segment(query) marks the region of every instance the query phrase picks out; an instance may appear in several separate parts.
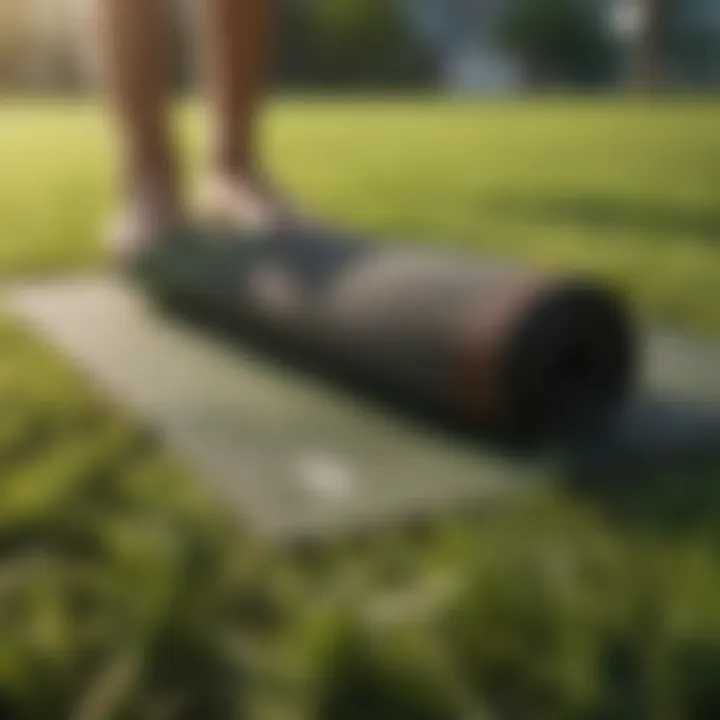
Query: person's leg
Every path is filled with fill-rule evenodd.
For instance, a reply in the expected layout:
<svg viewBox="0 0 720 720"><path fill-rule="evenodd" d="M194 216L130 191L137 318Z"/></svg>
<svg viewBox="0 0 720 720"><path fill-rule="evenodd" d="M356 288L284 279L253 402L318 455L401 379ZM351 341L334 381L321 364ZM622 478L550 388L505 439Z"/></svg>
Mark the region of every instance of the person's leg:
<svg viewBox="0 0 720 720"><path fill-rule="evenodd" d="M201 0L204 8L203 26L204 32L204 65L207 92L210 102L210 160L214 170L218 172L251 174L258 170L256 139L259 114L263 100L276 42L277 0Z"/></svg>
<svg viewBox="0 0 720 720"><path fill-rule="evenodd" d="M124 203L119 226L114 229L113 242L119 244L119 253L129 252L161 235L179 220L179 195L168 115L170 64L169 30L167 0L97 0L101 41L100 46L103 83L114 118L119 128L121 141Z"/></svg>
<svg viewBox="0 0 720 720"><path fill-rule="evenodd" d="M267 178L258 153L258 124L277 43L278 27L278 0L200 0L204 13L204 67L210 107L210 131L209 178L205 184L202 200L206 209L217 219L240 225L267 227L299 222L302 215L273 188Z"/></svg>

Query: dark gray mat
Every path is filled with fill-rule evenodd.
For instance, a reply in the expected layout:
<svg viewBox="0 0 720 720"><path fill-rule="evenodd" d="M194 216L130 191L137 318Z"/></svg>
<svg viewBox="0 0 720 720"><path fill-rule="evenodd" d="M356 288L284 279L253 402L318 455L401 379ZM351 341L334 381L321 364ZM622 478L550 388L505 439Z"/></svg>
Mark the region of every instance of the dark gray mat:
<svg viewBox="0 0 720 720"><path fill-rule="evenodd" d="M41 283L9 291L9 303L18 313L87 372L105 392L164 435L166 441L258 529L289 534L335 530L452 507L480 506L512 496L551 476L550 464L524 461L430 427L307 374L270 363L250 348L240 349L161 314L119 281L103 278L80 278ZM650 461L665 463L668 458L720 450L720 361L720 344L688 339L657 331L648 335L646 393L605 436L582 440L572 454L575 467L582 472Z"/></svg>

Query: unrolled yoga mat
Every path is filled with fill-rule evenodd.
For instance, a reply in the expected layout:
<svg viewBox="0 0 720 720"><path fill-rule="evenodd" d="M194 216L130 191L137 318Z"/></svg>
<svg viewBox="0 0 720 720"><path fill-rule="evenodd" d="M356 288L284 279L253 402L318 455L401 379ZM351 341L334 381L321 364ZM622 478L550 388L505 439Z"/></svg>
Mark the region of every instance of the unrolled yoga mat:
<svg viewBox="0 0 720 720"><path fill-rule="evenodd" d="M163 314L142 296L118 280L106 278L74 278L33 284L8 291L9 302L22 318L89 375L103 391L155 430L257 530L290 535L340 530L458 507L482 506L512 497L554 477L554 464L523 460L449 434L309 373L274 363L253 347L228 343L222 338ZM713 411L720 406L720 345L711 342L686 340L668 333L652 333L647 350L646 393L604 437L588 439L575 459L580 467L612 467L614 462L644 462L657 456L662 464L673 454L720 451L720 423Z"/></svg>
<svg viewBox="0 0 720 720"><path fill-rule="evenodd" d="M389 415L373 404L328 386L320 379L277 366L251 349L238 349L157 312L143 296L112 279L74 279L40 284L10 292L10 304L43 336L78 364L109 396L158 431L179 456L188 460L202 478L216 487L224 501L235 506L244 518L261 530L290 534L338 529L468 501L483 503L513 491L525 467L503 463L463 443L417 427L412 422Z"/></svg>

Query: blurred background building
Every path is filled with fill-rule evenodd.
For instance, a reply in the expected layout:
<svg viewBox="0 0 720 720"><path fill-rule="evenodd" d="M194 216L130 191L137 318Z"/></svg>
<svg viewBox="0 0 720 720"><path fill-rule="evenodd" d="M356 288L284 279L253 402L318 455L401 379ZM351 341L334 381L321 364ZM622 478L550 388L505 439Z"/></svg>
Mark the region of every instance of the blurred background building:
<svg viewBox="0 0 720 720"><path fill-rule="evenodd" d="M278 83L291 87L442 87L453 93L515 91L528 87L559 86L720 86L720 0L285 0L284 39L278 70ZM80 90L91 84L88 11L93 0L24 0L0 4L0 86L7 90ZM178 62L178 82L190 86L193 81L192 63ZM178 58L188 58L189 33L178 33Z"/></svg>

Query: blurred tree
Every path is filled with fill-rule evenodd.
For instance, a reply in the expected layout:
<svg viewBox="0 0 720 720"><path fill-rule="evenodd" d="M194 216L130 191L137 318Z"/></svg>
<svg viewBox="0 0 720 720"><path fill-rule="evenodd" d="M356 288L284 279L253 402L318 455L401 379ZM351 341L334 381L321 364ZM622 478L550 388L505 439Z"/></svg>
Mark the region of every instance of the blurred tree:
<svg viewBox="0 0 720 720"><path fill-rule="evenodd" d="M396 4L387 0L308 0L301 2L286 0L278 73L281 82L292 85L357 86L405 86L428 82L434 75L433 59L410 28Z"/></svg>
<svg viewBox="0 0 720 720"><path fill-rule="evenodd" d="M666 84L669 76L669 63L672 28L672 18L673 0L643 0L643 20L637 56L638 60L638 65L636 69L636 77L638 84L642 87L652 89Z"/></svg>
<svg viewBox="0 0 720 720"><path fill-rule="evenodd" d="M683 27L674 41L674 48L677 58L676 65L682 81L701 86L712 87L720 84L720 27L697 24L690 27Z"/></svg>
<svg viewBox="0 0 720 720"><path fill-rule="evenodd" d="M679 83L712 86L720 82L720 21L717 0L646 0L646 22L640 44L637 79L644 87L653 88L661 87L670 81Z"/></svg>
<svg viewBox="0 0 720 720"><path fill-rule="evenodd" d="M609 31L596 5L580 0L512 0L499 25L500 41L523 60L529 84L537 86L557 82L596 82L609 77L613 54Z"/></svg>

